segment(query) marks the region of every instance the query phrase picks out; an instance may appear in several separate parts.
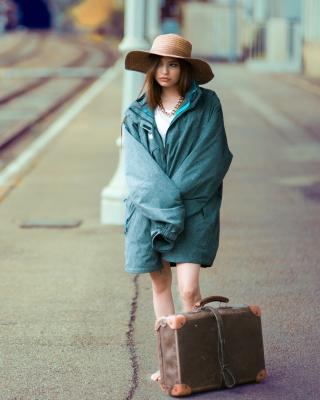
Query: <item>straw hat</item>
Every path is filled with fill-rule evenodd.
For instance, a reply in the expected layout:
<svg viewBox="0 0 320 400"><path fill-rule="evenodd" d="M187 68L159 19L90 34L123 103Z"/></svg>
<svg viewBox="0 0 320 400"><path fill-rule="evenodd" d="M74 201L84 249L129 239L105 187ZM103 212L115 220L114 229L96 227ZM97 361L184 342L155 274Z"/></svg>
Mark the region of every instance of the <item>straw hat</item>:
<svg viewBox="0 0 320 400"><path fill-rule="evenodd" d="M142 51L138 50L129 52L125 59L125 69L146 73L151 65L151 60L149 55L152 54L171 57L186 60L191 66L191 74L196 80L198 84L204 84L210 81L214 76L210 66L203 60L191 57L192 46L190 42L177 34L164 34L155 38L152 47L150 51Z"/></svg>

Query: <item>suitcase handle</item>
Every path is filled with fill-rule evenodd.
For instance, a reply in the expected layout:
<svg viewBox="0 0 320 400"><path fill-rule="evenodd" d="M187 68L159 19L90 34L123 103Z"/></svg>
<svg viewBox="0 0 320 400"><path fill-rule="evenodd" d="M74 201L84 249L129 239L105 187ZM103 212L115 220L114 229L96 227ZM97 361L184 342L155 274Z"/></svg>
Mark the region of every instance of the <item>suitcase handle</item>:
<svg viewBox="0 0 320 400"><path fill-rule="evenodd" d="M221 296L210 296L201 300L196 303L195 304L194 308L197 309L202 307L207 304L211 302L217 301L225 303L228 303L229 301L229 299L225 297Z"/></svg>

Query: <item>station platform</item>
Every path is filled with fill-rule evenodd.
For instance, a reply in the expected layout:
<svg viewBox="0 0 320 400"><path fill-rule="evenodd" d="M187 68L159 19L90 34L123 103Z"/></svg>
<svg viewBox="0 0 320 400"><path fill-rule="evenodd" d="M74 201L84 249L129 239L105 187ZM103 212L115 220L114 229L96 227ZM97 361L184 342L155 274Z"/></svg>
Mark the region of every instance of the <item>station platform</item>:
<svg viewBox="0 0 320 400"><path fill-rule="evenodd" d="M121 74L113 80L46 148L31 170L0 204L1 255L0 262L2 339L0 343L3 369L0 399L155 400L168 398L149 377L157 368L151 284L148 276L125 274L124 269L124 235L122 226L101 226L100 221L100 192L112 178L118 162L116 140L120 133L122 80ZM221 295L228 297L231 304L257 304L261 307L267 374L267 379L258 384L240 386L231 390L199 394L189 398L206 399L314 399L318 398L318 371L314 366L319 364L318 327L319 274L320 198L320 96L266 74L250 73L243 64L212 64L216 77L206 86L216 91L222 102L230 149L235 157L225 181L221 216L221 238L218 256L212 268L201 271L202 296ZM81 220L81 225L71 228L20 228L24 220ZM182 311L178 296L177 284L175 276L173 288L177 313Z"/></svg>

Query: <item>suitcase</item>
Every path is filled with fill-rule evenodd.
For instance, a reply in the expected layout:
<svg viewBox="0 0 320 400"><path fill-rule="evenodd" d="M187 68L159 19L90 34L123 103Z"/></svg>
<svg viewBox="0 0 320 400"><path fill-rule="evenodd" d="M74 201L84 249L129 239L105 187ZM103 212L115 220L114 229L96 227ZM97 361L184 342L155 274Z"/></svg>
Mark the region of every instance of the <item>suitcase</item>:
<svg viewBox="0 0 320 400"><path fill-rule="evenodd" d="M162 317L156 321L155 328L157 332L158 354L161 378L160 384L163 391L172 396L183 396L194 393L224 388L230 388L239 384L262 381L266 376L261 323L261 313L258 306L228 306L229 299L221 296L210 296L195 304L195 311L181 314L176 314ZM215 308L205 305L214 301L219 301L221 307ZM223 302L226 306L221 306Z"/></svg>

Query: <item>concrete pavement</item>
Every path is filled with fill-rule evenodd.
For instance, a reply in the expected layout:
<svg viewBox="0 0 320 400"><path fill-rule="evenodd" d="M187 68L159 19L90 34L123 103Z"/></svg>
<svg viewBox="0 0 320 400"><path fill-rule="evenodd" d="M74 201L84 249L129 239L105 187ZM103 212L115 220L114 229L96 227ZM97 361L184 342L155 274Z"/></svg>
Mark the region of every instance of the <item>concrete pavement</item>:
<svg viewBox="0 0 320 400"><path fill-rule="evenodd" d="M157 400L168 398L149 377L156 367L156 351L150 281L147 275L135 276L123 273L123 227L101 226L99 222L99 197L101 188L110 180L117 165L118 153L115 143L119 131L121 78L117 78L51 144L36 166L0 205L1 255L1 326L2 378L0 400L4 399ZM208 86L217 91L223 106L230 148L234 155L233 163L225 181L223 206L221 216L221 244L215 265L201 273L202 295L220 294L230 298L231 304L259 304L262 310L267 379L260 384L246 385L229 390L199 394L190 398L209 399L279 400L288 399L318 399L319 331L319 315L317 304L319 300L320 172L320 98L316 95L265 74L255 74L238 65L212 65L216 76ZM29 218L79 218L84 221L80 227L72 229L20 229L19 222ZM177 304L177 311L181 311L175 280L174 293Z"/></svg>
<svg viewBox="0 0 320 400"><path fill-rule="evenodd" d="M117 162L118 152L115 143L119 130L120 120L120 96L119 87L121 80L116 80L51 144L37 166L1 204L1 268L2 378L0 399L121 399L126 397L131 385L132 371L129 359L130 352L126 345L126 334L133 294L132 277L123 273L123 258L122 253L123 227L104 227L99 225L99 202L100 190L111 178ZM83 222L79 228L69 229L19 229L21 221L34 218L55 219L80 218Z"/></svg>

